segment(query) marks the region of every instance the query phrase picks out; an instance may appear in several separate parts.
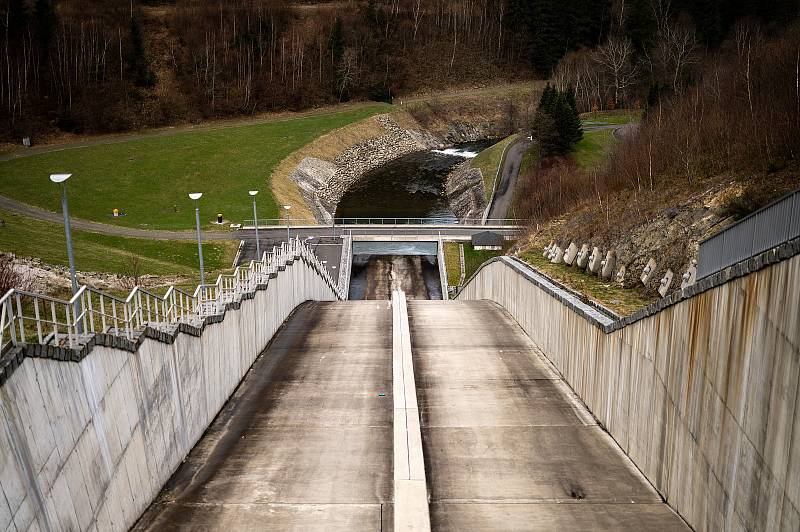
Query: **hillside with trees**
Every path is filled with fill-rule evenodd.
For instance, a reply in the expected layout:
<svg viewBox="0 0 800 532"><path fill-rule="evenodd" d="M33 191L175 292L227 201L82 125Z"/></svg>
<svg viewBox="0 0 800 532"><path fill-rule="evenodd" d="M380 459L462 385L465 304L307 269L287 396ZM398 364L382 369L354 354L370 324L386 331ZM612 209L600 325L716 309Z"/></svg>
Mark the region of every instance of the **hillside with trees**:
<svg viewBox="0 0 800 532"><path fill-rule="evenodd" d="M633 133L617 138L608 156L587 169L570 156L555 152L520 174L517 196L517 215L533 221L529 242L534 248L555 240L565 245L574 240L616 250L621 263L640 270L649 257L657 257L660 267L682 272L696 255L700 241L800 185L800 39L800 23L766 23L752 17L736 20L718 44L703 44L703 33L688 23L686 12L672 9L662 15L638 52L625 33L610 35L597 47L566 55L554 68L555 87L575 87L578 109L597 110L605 100L611 109L618 103L634 105L644 97L644 117ZM619 47L632 50L616 75L604 62ZM680 34L686 52L679 54L672 36Z"/></svg>
<svg viewBox="0 0 800 532"><path fill-rule="evenodd" d="M469 0L367 0L340 2L249 0L1 0L0 5L0 138L18 143L23 136L38 138L63 131L79 133L116 131L283 110L297 110L349 100L390 100L397 96L450 87L466 87L501 81L553 77L559 90L572 86L579 110L645 103L645 97L683 84L699 50L718 45L743 15L770 25L796 16L797 6L787 0L674 1L671 9L682 16L666 24L651 0Z"/></svg>

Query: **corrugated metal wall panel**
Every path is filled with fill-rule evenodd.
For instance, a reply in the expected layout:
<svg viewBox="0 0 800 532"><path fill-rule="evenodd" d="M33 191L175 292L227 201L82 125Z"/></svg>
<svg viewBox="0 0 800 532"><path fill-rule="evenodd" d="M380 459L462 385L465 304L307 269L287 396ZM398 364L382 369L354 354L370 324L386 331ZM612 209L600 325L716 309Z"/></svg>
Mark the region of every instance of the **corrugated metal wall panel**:
<svg viewBox="0 0 800 532"><path fill-rule="evenodd" d="M797 191L792 197L793 201L791 209L792 211L792 219L790 225L789 236L789 240L800 237L800 191Z"/></svg>
<svg viewBox="0 0 800 532"><path fill-rule="evenodd" d="M800 189L794 193L756 212L729 228L701 243L698 258L698 279L712 274L800 236Z"/></svg>

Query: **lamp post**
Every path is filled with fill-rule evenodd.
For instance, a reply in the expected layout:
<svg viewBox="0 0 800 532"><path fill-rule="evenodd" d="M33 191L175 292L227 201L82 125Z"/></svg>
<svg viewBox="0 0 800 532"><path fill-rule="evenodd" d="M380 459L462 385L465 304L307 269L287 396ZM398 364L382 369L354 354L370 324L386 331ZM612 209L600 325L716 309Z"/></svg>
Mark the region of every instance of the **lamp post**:
<svg viewBox="0 0 800 532"><path fill-rule="evenodd" d="M195 204L196 226L198 245L199 262L200 270L200 283L202 287L205 284L204 279L204 265L202 249L202 240L200 222L199 204L198 201L202 197L203 193L189 193L189 198L193 200Z"/></svg>
<svg viewBox="0 0 800 532"><path fill-rule="evenodd" d="M253 199L253 211L255 231L256 242L257 254L257 260L261 260L261 256L259 236L258 229L257 212L256 207L256 200L255 196L258 194L258 190L250 190L249 194Z"/></svg>
<svg viewBox="0 0 800 532"><path fill-rule="evenodd" d="M65 230L67 250L73 297L78 291L78 287L72 243L71 234L71 229L66 189L66 181L70 178L72 174L51 174L50 179L53 183L61 185L61 199ZM82 328L79 319L81 312L81 307L79 299L75 304L75 316L77 332L80 333Z"/></svg>
<svg viewBox="0 0 800 532"><path fill-rule="evenodd" d="M289 245L290 237L290 231L289 227L290 223L289 215L289 211L292 207L289 205L284 205L283 207L286 212L287 234L287 246Z"/></svg>

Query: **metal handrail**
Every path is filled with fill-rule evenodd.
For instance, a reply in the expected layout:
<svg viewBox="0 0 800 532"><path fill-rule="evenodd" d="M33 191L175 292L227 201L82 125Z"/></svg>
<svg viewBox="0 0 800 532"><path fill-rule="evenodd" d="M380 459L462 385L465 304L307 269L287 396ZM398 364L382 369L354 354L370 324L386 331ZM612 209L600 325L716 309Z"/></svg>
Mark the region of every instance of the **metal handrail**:
<svg viewBox="0 0 800 532"><path fill-rule="evenodd" d="M10 347L34 341L40 344L54 343L59 346L63 341L72 348L92 335L99 333L110 333L132 339L146 327L161 328L172 327L180 323L195 322L222 312L227 304L241 299L244 294L253 292L259 284L264 284L271 275L277 274L279 267L298 257L303 258L313 265L338 298L343 297L341 288L306 244L298 238L262 254L261 259L252 261L246 266L237 267L232 274L220 274L215 283L199 285L192 294L170 285L163 297L137 286L124 299L84 285L68 300L12 289L0 298L0 353L5 353Z"/></svg>
<svg viewBox="0 0 800 532"><path fill-rule="evenodd" d="M439 218L426 218L422 217L414 218L390 217L354 217L350 218L336 218L329 224L320 224L316 219L308 218L291 219L281 218L258 219L258 228L285 227L320 226L366 225L430 225L479 226L489 224L495 225L518 226L526 225L528 221L514 218L501 218L485 220L481 217L460 219L447 217ZM242 228L249 229L254 227L254 220L244 220Z"/></svg>

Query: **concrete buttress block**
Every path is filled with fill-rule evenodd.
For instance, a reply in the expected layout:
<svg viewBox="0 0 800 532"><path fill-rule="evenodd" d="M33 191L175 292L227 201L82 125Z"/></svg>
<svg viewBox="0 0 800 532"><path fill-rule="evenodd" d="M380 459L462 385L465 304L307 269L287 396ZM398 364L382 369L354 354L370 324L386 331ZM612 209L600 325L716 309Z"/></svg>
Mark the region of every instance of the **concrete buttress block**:
<svg viewBox="0 0 800 532"><path fill-rule="evenodd" d="M616 252L615 250L608 251L605 259L602 263L601 276L604 279L611 279L616 265Z"/></svg>
<svg viewBox="0 0 800 532"><path fill-rule="evenodd" d="M620 266L616 273L615 278L615 282L618 284L623 284L625 279L626 271L626 267L627 266L624 265Z"/></svg>
<svg viewBox="0 0 800 532"><path fill-rule="evenodd" d="M697 261L693 259L690 266L687 270L682 276L681 289L683 289L694 284L696 280L697 268Z"/></svg>
<svg viewBox="0 0 800 532"><path fill-rule="evenodd" d="M575 261L578 251L577 245L573 242L571 242L564 255L563 262L571 266Z"/></svg>
<svg viewBox="0 0 800 532"><path fill-rule="evenodd" d="M563 262L564 252L560 247L557 246L552 254L553 255L551 261L553 263L558 264L562 262Z"/></svg>
<svg viewBox="0 0 800 532"><path fill-rule="evenodd" d="M654 258L650 258L648 262L642 272L640 279L642 283L645 287L649 286L650 281L655 271L657 264Z"/></svg>
<svg viewBox="0 0 800 532"><path fill-rule="evenodd" d="M595 274L599 273L601 265L602 259L601 253L598 247L594 247L588 261L588 269L591 273Z"/></svg>
<svg viewBox="0 0 800 532"><path fill-rule="evenodd" d="M576 263L579 268L585 269L588 263L589 255L589 248L588 244L583 244L579 252L576 257Z"/></svg>
<svg viewBox="0 0 800 532"><path fill-rule="evenodd" d="M673 280L674 274L671 269L668 269L663 277L660 282L658 290L659 293L662 297L666 297L667 293L668 293Z"/></svg>

